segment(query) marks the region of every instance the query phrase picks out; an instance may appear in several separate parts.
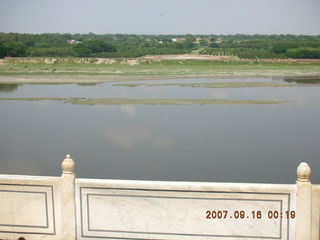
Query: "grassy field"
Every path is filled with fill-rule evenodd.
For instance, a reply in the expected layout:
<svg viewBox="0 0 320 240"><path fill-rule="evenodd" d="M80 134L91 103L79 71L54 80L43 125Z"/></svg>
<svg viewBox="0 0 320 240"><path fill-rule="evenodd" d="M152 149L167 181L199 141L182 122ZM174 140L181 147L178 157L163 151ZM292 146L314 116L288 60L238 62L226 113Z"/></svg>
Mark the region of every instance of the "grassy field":
<svg viewBox="0 0 320 240"><path fill-rule="evenodd" d="M136 59L120 59L110 60L100 63L91 59L80 60L68 59L53 59L35 58L21 59L16 59L2 60L0 63L0 82L5 83L83 83L110 82L140 80L191 78L210 78L257 77L299 77L313 77L318 78L320 75L320 62L275 62L253 61L221 61L199 60L162 60L158 61L154 60Z"/></svg>

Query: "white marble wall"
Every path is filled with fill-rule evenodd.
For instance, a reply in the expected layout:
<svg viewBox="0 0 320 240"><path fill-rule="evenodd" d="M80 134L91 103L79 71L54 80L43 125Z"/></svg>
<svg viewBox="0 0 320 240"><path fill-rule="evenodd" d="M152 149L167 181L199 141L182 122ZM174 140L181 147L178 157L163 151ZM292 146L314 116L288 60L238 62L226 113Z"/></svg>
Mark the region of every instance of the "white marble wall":
<svg viewBox="0 0 320 240"><path fill-rule="evenodd" d="M92 180L76 179L77 219L78 239L103 238L138 239L234 239L295 239L295 219L287 218L285 211L295 211L296 197L296 189L294 185L234 184L202 183L188 183L133 181ZM208 211L224 211L222 218L207 219ZM276 219L268 217L268 211L284 213ZM239 211L243 211L245 216L236 218ZM261 218L257 218L256 211L261 211ZM251 212L255 210L255 215Z"/></svg>
<svg viewBox="0 0 320 240"><path fill-rule="evenodd" d="M57 232L60 231L60 223L56 220L60 218L60 204L59 193L60 191L59 178L23 176L20 176L0 175L0 239L17 239L22 236L26 239L57 239Z"/></svg>
<svg viewBox="0 0 320 240"><path fill-rule="evenodd" d="M314 240L320 240L320 185L313 185L312 198L312 224L311 228L312 230L311 239Z"/></svg>
<svg viewBox="0 0 320 240"><path fill-rule="evenodd" d="M292 185L271 184L175 182L81 179L75 179L75 163L68 154L62 164L63 173L61 177L17 176L11 175L0 175L0 240L18 239L20 236L27 240L64 240L101 239L172 240L215 240L219 239L230 240L274 239L285 240L320 240L320 185L314 185L310 183L311 169L306 163L301 163L297 170L297 183ZM269 212L279 214L278 216L268 215Z"/></svg>

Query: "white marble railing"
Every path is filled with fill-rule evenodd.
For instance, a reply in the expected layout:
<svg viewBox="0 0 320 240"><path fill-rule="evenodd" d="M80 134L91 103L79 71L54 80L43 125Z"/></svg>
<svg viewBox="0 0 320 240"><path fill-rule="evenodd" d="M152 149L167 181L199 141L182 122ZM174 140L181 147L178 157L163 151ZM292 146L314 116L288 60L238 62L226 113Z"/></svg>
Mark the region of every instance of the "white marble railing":
<svg viewBox="0 0 320 240"><path fill-rule="evenodd" d="M74 161L68 155L62 163L63 172L61 177L40 177L30 176L0 175L0 239L40 239L64 240L87 239L149 239L160 240L223 239L230 240L243 239L320 240L319 234L320 218L320 185L312 185L310 181L311 170L307 163L301 163L297 170L297 184L262 184L180 182L111 180L76 179L74 171L75 167Z"/></svg>

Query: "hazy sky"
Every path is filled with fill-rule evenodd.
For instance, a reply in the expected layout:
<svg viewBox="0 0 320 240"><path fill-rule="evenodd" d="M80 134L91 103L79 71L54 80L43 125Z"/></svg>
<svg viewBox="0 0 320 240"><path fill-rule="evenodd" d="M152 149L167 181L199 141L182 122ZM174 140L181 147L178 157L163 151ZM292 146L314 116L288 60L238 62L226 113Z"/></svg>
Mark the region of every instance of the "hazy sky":
<svg viewBox="0 0 320 240"><path fill-rule="evenodd" d="M252 34L307 34L316 35L320 34L320 0L0 0L0 32L41 33L47 32L72 33L85 33L92 32L100 34L111 33L163 34L187 33L198 34L233 34L237 33Z"/></svg>

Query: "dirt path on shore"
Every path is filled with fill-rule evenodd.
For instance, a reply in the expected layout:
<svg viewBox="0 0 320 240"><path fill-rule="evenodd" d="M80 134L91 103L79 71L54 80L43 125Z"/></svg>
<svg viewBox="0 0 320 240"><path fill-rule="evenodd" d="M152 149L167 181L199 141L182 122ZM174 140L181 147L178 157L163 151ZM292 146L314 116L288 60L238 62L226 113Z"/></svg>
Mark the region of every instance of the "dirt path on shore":
<svg viewBox="0 0 320 240"><path fill-rule="evenodd" d="M155 61L164 60L209 60L218 61L235 59L234 57L226 56L219 56L207 55L189 54L179 54L175 55L163 55L147 56L139 58L140 59L151 60Z"/></svg>
<svg viewBox="0 0 320 240"><path fill-rule="evenodd" d="M13 61L17 63L40 63L51 64L59 62L70 62L81 64L111 64L118 63L128 65L134 65L138 64L147 60L155 61L168 60L202 60L217 61L221 61L252 62L264 62L303 63L320 63L320 59L243 59L236 56L221 56L193 54L173 54L169 55L160 55L146 56L135 58L86 58L61 58L29 57L8 57L4 59L0 59L0 65Z"/></svg>

